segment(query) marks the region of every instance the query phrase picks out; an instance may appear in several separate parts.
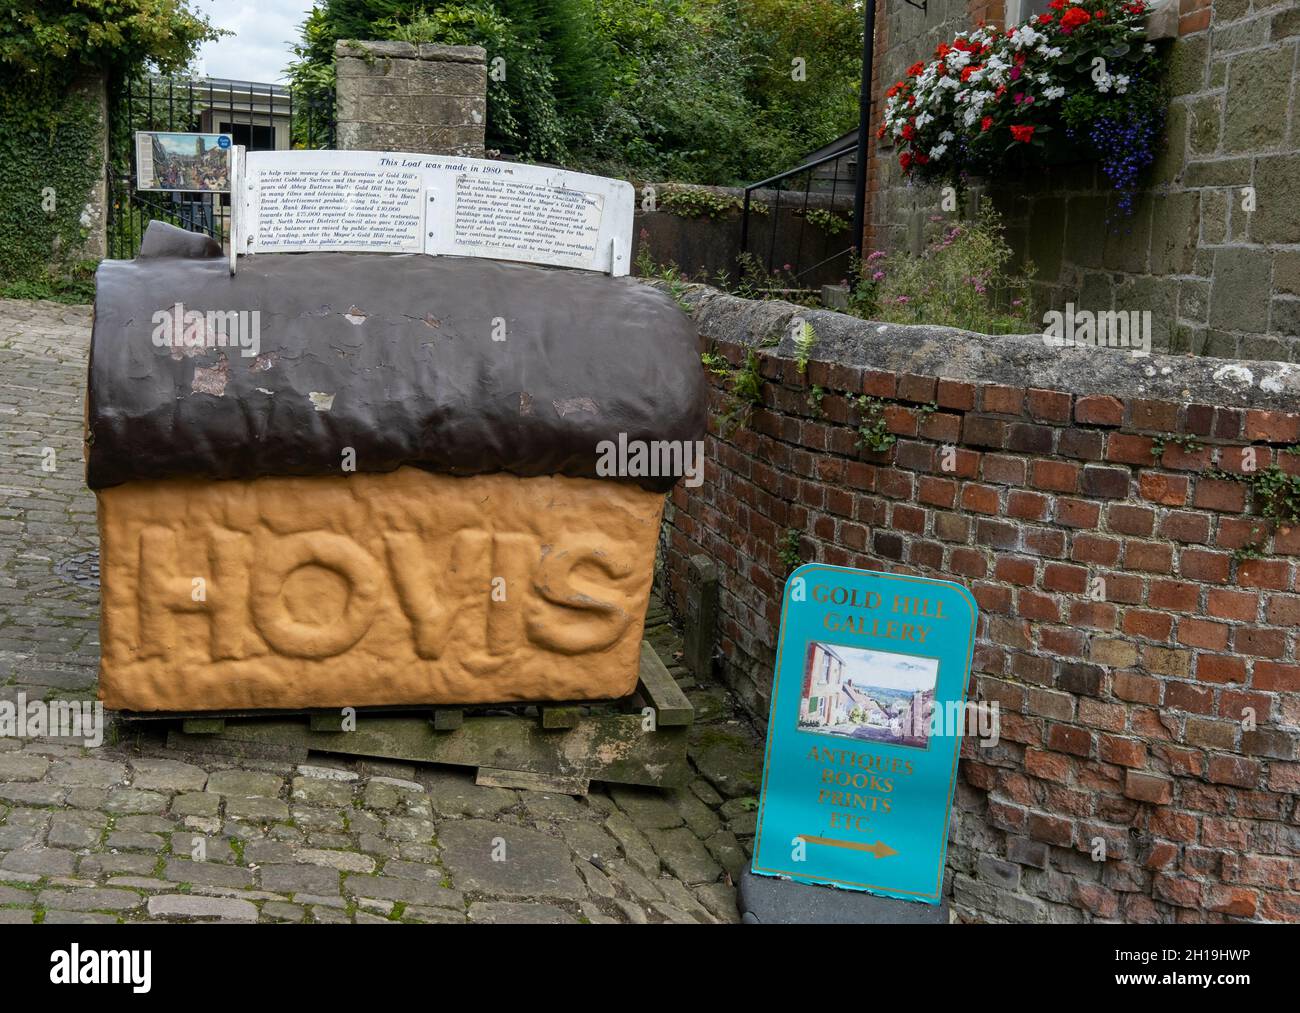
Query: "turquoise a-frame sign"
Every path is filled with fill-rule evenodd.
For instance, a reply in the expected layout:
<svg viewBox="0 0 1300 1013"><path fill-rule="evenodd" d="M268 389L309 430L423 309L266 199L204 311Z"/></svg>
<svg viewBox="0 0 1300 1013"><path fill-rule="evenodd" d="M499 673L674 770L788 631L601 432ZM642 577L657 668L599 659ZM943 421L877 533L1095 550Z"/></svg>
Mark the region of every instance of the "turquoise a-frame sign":
<svg viewBox="0 0 1300 1013"><path fill-rule="evenodd" d="M941 899L947 836L977 616L977 605L965 588L953 582L812 563L795 569L785 586L752 872L937 904Z"/></svg>

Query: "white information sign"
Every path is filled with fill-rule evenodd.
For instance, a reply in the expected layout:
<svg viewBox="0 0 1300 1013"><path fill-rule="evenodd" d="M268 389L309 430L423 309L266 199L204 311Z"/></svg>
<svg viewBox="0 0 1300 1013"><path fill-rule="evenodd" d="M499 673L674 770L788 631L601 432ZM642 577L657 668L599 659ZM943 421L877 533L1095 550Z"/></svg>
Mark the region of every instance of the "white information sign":
<svg viewBox="0 0 1300 1013"><path fill-rule="evenodd" d="M410 153L312 150L247 152L242 175L241 254L323 251L418 253L480 257L552 265L626 275L630 268L634 191L628 182L551 168L496 161Z"/></svg>

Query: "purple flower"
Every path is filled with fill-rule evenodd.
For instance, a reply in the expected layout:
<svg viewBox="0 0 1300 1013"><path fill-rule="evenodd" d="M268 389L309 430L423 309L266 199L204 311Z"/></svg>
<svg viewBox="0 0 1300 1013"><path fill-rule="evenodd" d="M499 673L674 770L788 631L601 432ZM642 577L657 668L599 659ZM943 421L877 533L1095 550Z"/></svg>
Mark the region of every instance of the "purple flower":
<svg viewBox="0 0 1300 1013"><path fill-rule="evenodd" d="M1131 215L1141 173L1153 163L1163 124L1162 112L1158 110L1143 112L1136 115L1131 110L1121 110L1115 114L1099 116L1081 138L1074 130L1066 131L1072 141L1085 140L1098 157L1103 172L1118 195L1117 208L1124 217Z"/></svg>

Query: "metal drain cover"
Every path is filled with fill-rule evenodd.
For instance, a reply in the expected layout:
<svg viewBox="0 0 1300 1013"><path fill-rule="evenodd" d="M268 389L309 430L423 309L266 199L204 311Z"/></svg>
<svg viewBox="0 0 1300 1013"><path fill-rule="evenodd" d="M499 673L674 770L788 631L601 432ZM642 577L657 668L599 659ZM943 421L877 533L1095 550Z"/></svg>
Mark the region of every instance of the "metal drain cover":
<svg viewBox="0 0 1300 1013"><path fill-rule="evenodd" d="M56 563L55 572L61 579L87 589L98 590L100 585L99 562L99 551L95 550L74 555Z"/></svg>

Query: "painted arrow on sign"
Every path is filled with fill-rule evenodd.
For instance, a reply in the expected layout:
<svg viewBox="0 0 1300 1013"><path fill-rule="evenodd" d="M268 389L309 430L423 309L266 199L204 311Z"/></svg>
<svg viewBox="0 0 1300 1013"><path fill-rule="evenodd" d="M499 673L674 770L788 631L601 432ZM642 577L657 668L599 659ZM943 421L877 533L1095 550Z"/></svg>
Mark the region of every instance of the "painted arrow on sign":
<svg viewBox="0 0 1300 1013"><path fill-rule="evenodd" d="M809 835L800 835L801 839L811 843L867 852L872 854L877 858L883 858L900 853L883 842L879 841L872 844L867 844Z"/></svg>

